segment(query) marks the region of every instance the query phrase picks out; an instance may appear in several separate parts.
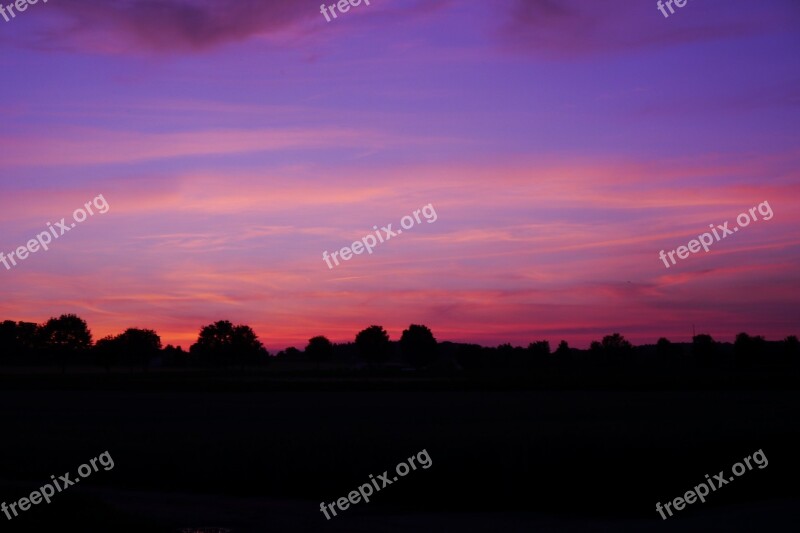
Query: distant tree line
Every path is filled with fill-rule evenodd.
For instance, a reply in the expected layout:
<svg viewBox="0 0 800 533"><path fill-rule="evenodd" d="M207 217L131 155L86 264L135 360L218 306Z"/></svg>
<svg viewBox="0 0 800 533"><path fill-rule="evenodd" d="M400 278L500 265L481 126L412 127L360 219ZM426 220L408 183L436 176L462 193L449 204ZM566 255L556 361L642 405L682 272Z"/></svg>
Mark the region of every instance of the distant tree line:
<svg viewBox="0 0 800 533"><path fill-rule="evenodd" d="M160 336L152 329L130 328L117 335L103 337L95 342L86 322L75 314L65 314L41 324L6 320L0 324L0 364L24 366L59 365L63 370L69 365L96 365L108 369L119 367L139 368L146 370L154 366L179 367L222 367L266 364L269 355L253 330L247 325L234 325L228 321L219 321L201 328L197 340L190 348L188 353L171 345L163 346Z"/></svg>
<svg viewBox="0 0 800 533"><path fill-rule="evenodd" d="M495 347L437 341L428 326L413 324L406 328L398 341L392 341L383 326L372 325L357 333L352 343L335 344L323 336L311 337L303 351L290 347L271 357L251 327L223 320L201 327L196 341L187 351L171 345L163 346L159 335L151 329L130 328L117 335L104 337L94 342L86 321L73 314L65 314L41 324L6 320L0 324L0 366L57 366L63 371L69 366L93 365L107 369L123 368L147 370L154 367L239 368L262 367L271 361L282 362L285 368L303 368L314 371L348 368L370 373L393 368L398 372L425 372L435 375L459 375L485 377L557 376L572 373L601 373L660 372L715 369L753 371L764 369L797 368L800 364L800 343L795 335L774 343L743 333L737 334L734 344L717 342L707 334L696 335L691 343L673 343L663 337L654 345L634 346L617 332L591 343L589 350L576 350L562 340L553 352L547 340L532 342L526 348L505 344Z"/></svg>

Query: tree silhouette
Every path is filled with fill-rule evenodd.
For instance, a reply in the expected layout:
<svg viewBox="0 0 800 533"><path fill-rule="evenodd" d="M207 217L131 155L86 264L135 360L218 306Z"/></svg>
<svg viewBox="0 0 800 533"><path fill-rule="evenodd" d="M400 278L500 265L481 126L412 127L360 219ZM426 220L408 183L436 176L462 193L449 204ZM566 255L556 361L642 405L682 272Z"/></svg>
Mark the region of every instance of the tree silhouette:
<svg viewBox="0 0 800 533"><path fill-rule="evenodd" d="M527 372L534 368L541 370L550 364L550 359L551 349L548 341L544 340L530 343L527 349L527 356L525 359L524 367Z"/></svg>
<svg viewBox="0 0 800 533"><path fill-rule="evenodd" d="M758 357L760 349L764 339L761 337L750 337L746 332L742 332L736 335L734 346L734 355L735 361L738 366L747 367L751 366L754 360Z"/></svg>
<svg viewBox="0 0 800 533"><path fill-rule="evenodd" d="M170 344L168 344L162 351L163 358L166 366L183 367L187 365L188 361L187 353L179 345L177 348Z"/></svg>
<svg viewBox="0 0 800 533"><path fill-rule="evenodd" d="M234 326L230 321L219 321L213 324L205 326L201 329L197 342L190 347L190 354L202 362L211 363L215 365L224 366L238 363L243 366L247 362L253 362L261 360L268 354L254 332L249 326L243 325Z"/></svg>
<svg viewBox="0 0 800 533"><path fill-rule="evenodd" d="M693 337L692 352L693 356L700 366L709 366L712 362L715 356L715 342L711 336L707 334L700 334Z"/></svg>
<svg viewBox="0 0 800 533"><path fill-rule="evenodd" d="M532 356L539 358L549 356L551 353L550 345L548 341L540 341L534 342L529 344L528 349Z"/></svg>
<svg viewBox="0 0 800 533"><path fill-rule="evenodd" d="M18 349L24 352L32 353L43 348L44 338L44 327L32 322L27 322L19 321L16 327L17 343Z"/></svg>
<svg viewBox="0 0 800 533"><path fill-rule="evenodd" d="M673 366L679 362L677 357L680 352L680 348L664 337L658 339L656 346L656 357L659 363L668 365L669 366Z"/></svg>
<svg viewBox="0 0 800 533"><path fill-rule="evenodd" d="M787 337L783 342L784 356L788 359L794 362L796 361L796 357L800 354L800 342L796 336L792 335Z"/></svg>
<svg viewBox="0 0 800 533"><path fill-rule="evenodd" d="M114 339L114 344L126 361L130 364L137 360L141 365L143 370L146 370L152 358L156 357L162 347L161 339L154 330L144 329L129 328L124 332Z"/></svg>
<svg viewBox="0 0 800 533"><path fill-rule="evenodd" d="M75 351L88 348L91 344L92 340L92 336L85 321L74 314L61 315L59 318L51 318L45 325L43 329L45 343L48 347L52 347Z"/></svg>
<svg viewBox="0 0 800 533"><path fill-rule="evenodd" d="M418 368L429 365L436 357L438 348L438 344L430 329L423 325L411 324L408 329L404 330L401 336L400 343L401 354L408 363Z"/></svg>
<svg viewBox="0 0 800 533"><path fill-rule="evenodd" d="M633 347L631 343L618 333L614 333L612 335L604 337L602 341L603 348L610 362L614 364L623 364L628 362L633 352Z"/></svg>
<svg viewBox="0 0 800 533"><path fill-rule="evenodd" d="M103 366L108 373L111 366L115 366L119 357L119 351L117 347L117 337L109 335L97 340L93 348L97 363Z"/></svg>
<svg viewBox="0 0 800 533"><path fill-rule="evenodd" d="M299 360L303 352L295 347L291 346L285 349L277 354L279 356L284 358L288 358L288 360L295 361Z"/></svg>
<svg viewBox="0 0 800 533"><path fill-rule="evenodd" d="M245 364L250 364L266 362L268 353L251 327L244 325L238 325L234 327L233 338L233 350L234 360L239 362L242 367Z"/></svg>
<svg viewBox="0 0 800 533"><path fill-rule="evenodd" d="M488 366L484 348L476 344L459 345L456 354L456 362L470 374L477 374L482 371Z"/></svg>
<svg viewBox="0 0 800 533"><path fill-rule="evenodd" d="M672 350L673 345L667 338L663 337L658 339L656 344L657 354L662 357L668 357Z"/></svg>
<svg viewBox="0 0 800 533"><path fill-rule="evenodd" d="M620 365L628 360L633 351L633 345L617 332L613 334L603 337L602 342L592 341L590 345L590 352L593 356L593 363L603 362L607 364Z"/></svg>
<svg viewBox="0 0 800 533"><path fill-rule="evenodd" d="M561 340L554 354L556 356L560 358L566 357L570 355L570 348L566 340Z"/></svg>
<svg viewBox="0 0 800 533"><path fill-rule="evenodd" d="M372 363L383 362L388 358L391 346L388 333L381 326L373 325L357 333L355 340L356 345L360 355L366 362Z"/></svg>
<svg viewBox="0 0 800 533"><path fill-rule="evenodd" d="M528 360L526 350L518 346L516 347L509 343L503 343L497 347L494 355L492 359L493 366L498 369L502 369L502 373L514 373L523 368Z"/></svg>
<svg viewBox="0 0 800 533"><path fill-rule="evenodd" d="M630 352L632 349L632 344L621 335L618 333L614 333L613 335L605 336L602 341L603 349L607 352L620 354Z"/></svg>
<svg viewBox="0 0 800 533"><path fill-rule="evenodd" d="M19 350L17 339L17 324L13 321L7 320L0 323L0 359L5 359L17 355Z"/></svg>
<svg viewBox="0 0 800 533"><path fill-rule="evenodd" d="M63 373L67 360L84 351L90 347L92 342L92 336L85 321L74 314L66 314L56 318L52 318L42 327L42 338L46 347L59 361Z"/></svg>
<svg viewBox="0 0 800 533"><path fill-rule="evenodd" d="M330 360L333 353L333 345L325 336L316 336L308 340L308 344L305 349L306 356L311 360L316 362L318 369L321 362Z"/></svg>
<svg viewBox="0 0 800 533"><path fill-rule="evenodd" d="M759 383L769 375L789 382L800 374L800 343L794 334L778 342L768 342L761 336L751 336L744 332L737 334L731 350L729 344L718 344L708 333L692 337L690 358L686 343L673 343L661 336L655 345L635 347L618 332L591 343L589 350L572 348L562 339L551 358L549 341L533 341L525 348L506 343L493 347L447 342L439 344L428 327L412 323L402 334L398 342L392 343L384 327L372 325L356 334L355 343L334 345L323 335L309 339L304 355L292 346L278 354L299 368L310 360L318 365L337 356L341 364L358 354L372 369L374 364L385 361L397 351L409 364L418 368L429 365L429 372L450 375L462 371L472 379L535 379L537 383L549 380L564 384L579 383L597 376L612 385L631 376L651 377L654 370L664 369L672 371L664 375L664 379L683 380L692 368L713 368L715 372L699 372L698 377L709 380L732 378L743 383ZM100 338L92 347L92 335L85 321L73 314L64 314L41 325L28 322L0 321L0 364L52 364L55 359L64 372L68 363L93 361L108 370L117 364L139 365L146 372L154 356L160 356L165 367L183 367L212 364L217 366L244 365L253 362L267 362L268 353L251 327L222 320L203 327L189 353L169 345L162 349L161 340L156 331L129 327L122 334ZM739 372L737 368L754 368L755 372ZM441 361L431 365L439 354L443 356ZM626 368L631 371L629 376L619 371ZM630 357L635 353L641 356L637 361ZM83 355L91 347L90 358ZM723 360L729 353L734 357ZM726 376L725 370L734 371Z"/></svg>

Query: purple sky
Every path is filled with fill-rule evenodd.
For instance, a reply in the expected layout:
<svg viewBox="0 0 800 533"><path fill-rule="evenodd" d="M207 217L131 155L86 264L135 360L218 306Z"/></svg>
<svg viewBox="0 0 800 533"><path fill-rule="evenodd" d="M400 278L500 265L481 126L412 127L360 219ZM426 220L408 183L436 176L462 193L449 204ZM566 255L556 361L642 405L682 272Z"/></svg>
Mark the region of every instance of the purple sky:
<svg viewBox="0 0 800 533"><path fill-rule="evenodd" d="M165 342L189 346L203 325L223 318L252 326L270 350L303 345L314 334L345 342L369 324L382 324L395 340L410 323L426 323L440 340L522 344L541 339L581 346L616 331L636 343L690 340L692 327L728 342L741 330L775 339L800 332L800 4L792 0L692 0L665 19L653 2L568 0L428 1L371 0L326 23L317 1L49 0L0 23L0 250L7 255L101 193L111 206L8 270L0 262L0 318L39 322L69 311L87 320L96 338L132 327L155 328ZM330 270L321 256L339 249L431 203L438 216ZM702 233L766 201L774 214L666 268L657 253L677 249Z"/></svg>

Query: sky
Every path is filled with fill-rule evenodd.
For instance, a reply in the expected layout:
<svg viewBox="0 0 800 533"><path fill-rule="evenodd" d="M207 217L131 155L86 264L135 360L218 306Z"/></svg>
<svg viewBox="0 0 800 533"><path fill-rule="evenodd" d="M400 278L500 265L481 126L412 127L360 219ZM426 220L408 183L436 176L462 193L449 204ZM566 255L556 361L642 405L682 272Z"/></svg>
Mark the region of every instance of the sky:
<svg viewBox="0 0 800 533"><path fill-rule="evenodd" d="M68 312L86 319L95 339L134 327L155 329L166 343L190 347L202 326L221 319L252 326L269 351L304 345L314 335L345 343L370 324L383 325L395 341L409 324L427 324L439 341L523 345L542 339L581 347L617 331L636 344L690 341L693 329L729 343L740 330L776 341L800 332L800 8L796 0L692 0L665 18L654 1L606 0L371 0L327 22L318 2L305 0L40 0L0 25L0 249L7 256L65 218L69 230L9 268L0 263L0 319L40 322ZM393 224L425 207L436 215L331 268L322 257ZM762 204L758 220L668 267L659 257L728 222ZM109 207L70 228L75 210L101 195Z"/></svg>

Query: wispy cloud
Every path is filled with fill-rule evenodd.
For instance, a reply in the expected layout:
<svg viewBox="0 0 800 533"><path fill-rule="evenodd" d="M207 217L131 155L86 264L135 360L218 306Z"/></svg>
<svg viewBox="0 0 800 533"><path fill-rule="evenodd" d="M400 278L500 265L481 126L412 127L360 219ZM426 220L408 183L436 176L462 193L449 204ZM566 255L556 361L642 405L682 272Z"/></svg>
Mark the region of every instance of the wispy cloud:
<svg viewBox="0 0 800 533"><path fill-rule="evenodd" d="M66 19L65 23L57 25L51 34L51 41L71 42L82 48L102 52L146 51L168 53L195 52L206 50L225 44L245 40L261 34L268 35L289 29L313 15L315 2L307 0L292 1L278 0L128 0L122 1L90 0L73 0L69 2L54 2L52 9L60 11Z"/></svg>
<svg viewBox="0 0 800 533"><path fill-rule="evenodd" d="M48 49L71 48L102 54L135 54L148 53L167 55L205 52L228 44L242 42L256 38L288 42L300 35L306 40L321 37L313 31L314 23L318 29L327 27L319 12L320 0L72 0L50 3L52 12L58 12L58 17L50 17L48 29L37 40L36 47ZM424 17L451 3L450 0L418 0L400 2L390 6L373 6L372 12L387 11L393 17Z"/></svg>
<svg viewBox="0 0 800 533"><path fill-rule="evenodd" d="M507 20L496 33L503 43L511 49L551 58L572 58L630 52L675 45L694 43L775 32L780 28L788 31L800 21L800 13L794 0L770 0L757 5L749 0L706 0L689 4L667 21L656 8L655 2L631 2L627 0L605 0L601 2L578 0L508 0ZM747 9L736 9L736 4L747 4Z"/></svg>
<svg viewBox="0 0 800 533"><path fill-rule="evenodd" d="M0 166L49 166L84 165L137 162L188 156L204 156L266 151L344 147L377 149L381 147L424 143L432 140L379 132L343 128L324 127L313 129L290 128L286 129L226 130L196 131L169 133L124 132L81 128L73 128L59 132L59 136L29 136L21 135L0 137L0 141L9 151L9 157L4 158Z"/></svg>

